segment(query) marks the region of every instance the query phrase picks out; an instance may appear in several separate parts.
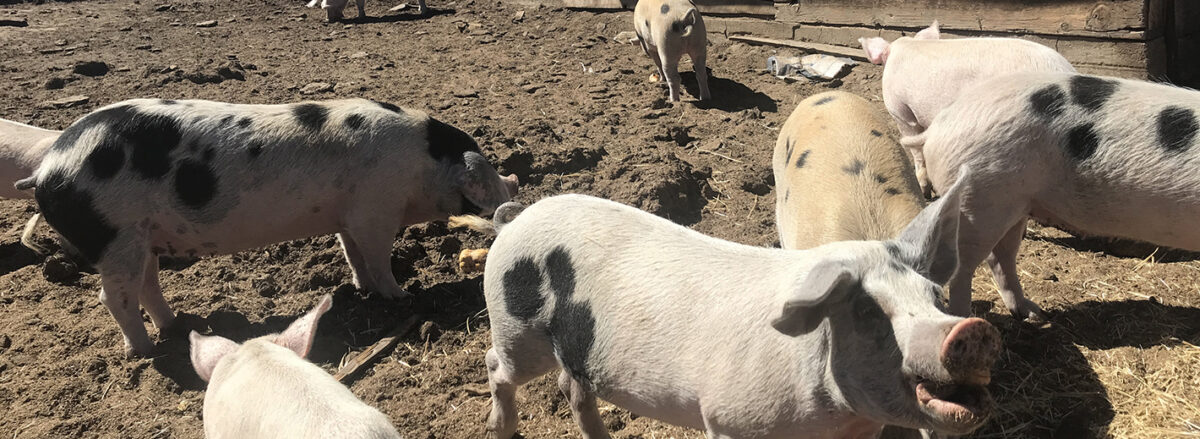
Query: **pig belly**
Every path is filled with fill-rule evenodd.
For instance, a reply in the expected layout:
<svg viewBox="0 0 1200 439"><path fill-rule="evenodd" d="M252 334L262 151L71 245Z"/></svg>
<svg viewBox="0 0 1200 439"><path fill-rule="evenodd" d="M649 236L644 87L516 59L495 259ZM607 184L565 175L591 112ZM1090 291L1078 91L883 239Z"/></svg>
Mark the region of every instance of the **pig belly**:
<svg viewBox="0 0 1200 439"><path fill-rule="evenodd" d="M270 209L263 209L261 205L243 202L240 208L233 208L220 222L209 224L192 222L182 216L170 215L153 218L150 223L152 248L156 253L188 256L228 254L292 240L340 232L341 206L330 202L317 203L296 201L289 203L274 203Z"/></svg>
<svg viewBox="0 0 1200 439"><path fill-rule="evenodd" d="M1119 189L1114 189L1104 194L1086 194L1078 191L1073 203L1064 208L1062 203L1054 199L1035 199L1031 209L1031 216L1040 222L1061 227L1071 231L1088 235L1132 239L1158 245L1200 252L1200 204L1175 197L1138 196L1134 197L1111 197ZM1099 208L1088 200L1105 200Z"/></svg>
<svg viewBox="0 0 1200 439"><path fill-rule="evenodd" d="M705 427L699 402L694 400L680 401L679 395L663 395L657 396L640 393L636 394L620 391L599 392L603 399L615 405L638 415L652 418L670 424L704 431ZM661 386L661 382L654 385Z"/></svg>

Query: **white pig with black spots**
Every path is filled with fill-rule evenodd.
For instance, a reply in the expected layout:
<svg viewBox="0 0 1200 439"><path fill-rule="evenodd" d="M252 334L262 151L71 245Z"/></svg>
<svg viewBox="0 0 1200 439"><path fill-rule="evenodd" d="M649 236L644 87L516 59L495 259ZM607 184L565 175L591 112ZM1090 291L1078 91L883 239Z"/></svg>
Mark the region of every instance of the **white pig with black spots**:
<svg viewBox="0 0 1200 439"><path fill-rule="evenodd" d="M517 387L550 371L561 369L558 381L584 438L609 438L597 407L597 396L639 415L704 431L708 438L873 438L888 424L960 435L978 428L991 413L992 402L986 387L1001 345L998 332L984 320L954 317L941 311L941 286L956 268L955 239L959 221L959 191L950 188L943 198L926 209L894 240L835 242L808 250L787 250L746 246L709 237L646 212L610 201L579 195L555 196L531 205L502 227L490 251L483 282L494 346L485 355L493 406L486 426L489 439L508 439L514 435L519 417L515 394Z"/></svg>
<svg viewBox="0 0 1200 439"><path fill-rule="evenodd" d="M35 195L46 221L80 254L96 267L102 277L101 301L118 321L129 355L148 355L153 345L142 322L139 303L159 329L169 327L175 320L158 284L158 255L205 255L226 254L293 239L336 232L350 264L355 286L393 299L408 296L391 272L391 249L400 226L465 214L487 214L516 193L516 177L499 177L471 136L422 112L361 99L274 105L246 105L215 102L139 99L117 103L94 111L69 126L54 144L34 176L17 184L36 187Z"/></svg>
<svg viewBox="0 0 1200 439"><path fill-rule="evenodd" d="M959 236L958 254L960 270L949 283L951 311L964 316L969 313L973 270L986 258L998 282L998 290L1009 311L1018 318L1042 318L1042 309L1024 296L1015 262L1028 218L1078 233L1138 240L1193 251L1200 251L1200 137L1200 92L1151 82L1061 73L1029 73L993 78L963 92L958 100L939 114L927 131L911 141L924 144L930 180L936 190L962 185L964 220ZM963 177L957 169L966 164L975 172Z"/></svg>

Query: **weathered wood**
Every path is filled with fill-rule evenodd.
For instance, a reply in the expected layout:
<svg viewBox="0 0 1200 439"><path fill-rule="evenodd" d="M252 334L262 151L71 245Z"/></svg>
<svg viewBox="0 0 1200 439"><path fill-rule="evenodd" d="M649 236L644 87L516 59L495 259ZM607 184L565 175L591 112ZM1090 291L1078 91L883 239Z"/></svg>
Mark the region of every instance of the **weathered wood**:
<svg viewBox="0 0 1200 439"><path fill-rule="evenodd" d="M748 36L732 36L728 38L733 41L738 41L753 44L761 44L788 47L802 49L808 52L826 53L834 55L843 56L865 61L866 59L863 51L840 46L836 46L827 44L806 42Z"/></svg>
<svg viewBox="0 0 1200 439"><path fill-rule="evenodd" d="M333 375L336 380L344 382L349 377L374 360L375 358L394 347L399 341L400 337L412 329L416 322L421 320L420 316L414 314L399 325L386 336L375 343L368 349L356 355L339 368L337 372Z"/></svg>
<svg viewBox="0 0 1200 439"><path fill-rule="evenodd" d="M945 29L1012 32L1134 39L1141 35L1131 35L1130 31L1146 31L1153 20L1146 10L1146 0L1068 0L1053 2L1041 2L1006 0L800 0L793 4L777 3L776 20L791 23L907 28L916 29L925 27L937 19Z"/></svg>
<svg viewBox="0 0 1200 439"><path fill-rule="evenodd" d="M626 8L622 0L555 0L561 2L561 5L569 8L588 9L622 9Z"/></svg>
<svg viewBox="0 0 1200 439"><path fill-rule="evenodd" d="M707 17L704 22L709 33L718 33L726 35L752 35L760 37L783 39L793 39L793 29L798 25L768 20L745 18Z"/></svg>
<svg viewBox="0 0 1200 439"><path fill-rule="evenodd" d="M774 4L772 0L692 0L703 14L728 14L745 15L768 16L774 16L776 12Z"/></svg>

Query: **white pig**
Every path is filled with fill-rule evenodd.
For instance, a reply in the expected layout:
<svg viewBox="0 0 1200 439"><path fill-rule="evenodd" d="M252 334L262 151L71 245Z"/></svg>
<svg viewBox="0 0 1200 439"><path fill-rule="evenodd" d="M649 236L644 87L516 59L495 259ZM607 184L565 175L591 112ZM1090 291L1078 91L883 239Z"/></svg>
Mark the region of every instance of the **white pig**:
<svg viewBox="0 0 1200 439"><path fill-rule="evenodd" d="M408 296L391 273L391 249L399 227L465 213L486 214L516 193L516 177L500 178L470 135L421 112L361 99L274 105L244 105L215 102L138 99L117 103L92 112L68 127L46 156L34 177L17 183L23 187L36 186L36 198L46 221L80 254L96 267L102 279L100 298L121 326L128 355L146 355L153 346L139 313L139 302L159 329L169 326L175 318L158 285L158 254L208 255L225 254L293 239L337 232L357 287L395 299Z"/></svg>
<svg viewBox="0 0 1200 439"><path fill-rule="evenodd" d="M362 402L348 389L323 370L305 359L312 346L318 322L331 305L331 296L325 295L315 309L294 322L282 333L255 338L240 345L221 336L202 336L194 331L190 332L191 360L198 375L208 383L203 406L204 430L207 439L249 439L264 438L316 439L333 438L356 439L397 439L401 437L387 417L374 408Z"/></svg>
<svg viewBox="0 0 1200 439"><path fill-rule="evenodd" d="M958 101L942 111L918 141L925 145L929 176L935 189L964 186L963 210L966 218L959 233L959 270L949 284L951 311L962 316L970 312L971 280L974 268L987 258L998 283L1000 294L1010 312L1019 318L1039 317L1041 309L1023 295L1015 264L1027 217L1079 233L1137 240L1200 252L1200 146L1196 135L1200 128L1200 92L1148 82L1059 73L1014 74L989 80L963 92ZM976 171L967 177L959 174L957 170L965 165Z"/></svg>
<svg viewBox="0 0 1200 439"><path fill-rule="evenodd" d="M660 77L668 82L670 101L680 101L681 77L678 71L678 64L683 54L688 54L691 59L699 87L700 99L705 100L711 97L708 86L708 71L706 65L706 46L707 42L706 29L702 18L696 6L690 0L640 0L635 8L634 17L635 32L646 55L652 59L659 70Z"/></svg>
<svg viewBox="0 0 1200 439"><path fill-rule="evenodd" d="M306 6L310 8L317 7L319 4L322 9L326 11L328 21L336 21L344 19L344 10L348 3L348 0L311 0ZM367 17L365 10L365 0L355 0L358 12L358 18L361 19ZM428 15L428 9L424 0L419 0L418 12L422 15Z"/></svg>
<svg viewBox="0 0 1200 439"><path fill-rule="evenodd" d="M483 283L494 345L485 356L493 405L487 424L487 438L509 439L517 429L516 387L552 370L561 369L558 382L584 438L609 438L597 408L597 396L642 416L705 431L708 438L873 438L887 424L958 434L974 430L988 417L992 404L986 386L1001 345L997 331L984 320L955 318L940 311L940 285L954 270L959 191L952 190L920 214L895 240L838 242L807 250L787 250L747 246L712 238L648 213L610 201L579 195L556 196L534 203L501 229L490 250Z"/></svg>
<svg viewBox="0 0 1200 439"><path fill-rule="evenodd" d="M887 133L886 121L874 105L859 96L847 92L833 91L814 95L800 102L782 127L774 150L773 165L776 184L776 213L781 245L786 249L803 249L843 240L884 240L897 235L923 208L924 200L903 149Z"/></svg>
<svg viewBox="0 0 1200 439"><path fill-rule="evenodd" d="M919 32L913 37L902 37L890 43L878 37L859 39L870 61L884 66L882 85L885 106L897 123L902 136L913 136L925 130L939 112L953 102L961 90L986 79L1014 72L1076 72L1073 66L1061 55L1053 49L1036 43L1015 38L968 38L941 40L938 23L934 22L932 26ZM912 156L918 180L926 196L931 195L921 144L905 144Z"/></svg>
<svg viewBox="0 0 1200 439"><path fill-rule="evenodd" d="M15 182L31 175L35 170L50 147L62 132L53 130L48 130L0 118L0 198L13 198L18 199L33 198L33 192L26 190L19 190L14 187ZM49 250L35 243L32 238L37 224L40 218L40 214L35 214L28 221L21 237L21 244L40 254L48 254Z"/></svg>

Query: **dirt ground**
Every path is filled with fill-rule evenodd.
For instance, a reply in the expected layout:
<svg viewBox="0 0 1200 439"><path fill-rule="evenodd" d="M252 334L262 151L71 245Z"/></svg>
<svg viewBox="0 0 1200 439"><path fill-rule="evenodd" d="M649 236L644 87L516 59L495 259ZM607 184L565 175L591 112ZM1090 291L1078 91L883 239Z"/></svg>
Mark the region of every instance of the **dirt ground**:
<svg viewBox="0 0 1200 439"><path fill-rule="evenodd" d="M630 14L520 8L493 0L429 1L435 15L421 18L412 11L386 12L395 2L368 1L370 19L344 24L323 23L324 14L297 1L85 1L37 4L1 0L0 19L25 18L28 27L0 27L0 117L60 130L91 109L126 98L196 98L255 104L342 97L366 97L424 109L476 136L500 171L521 177L523 203L558 193L586 193L628 203L721 238L752 245L774 246L774 191L769 162L778 128L799 100L832 87L857 93L879 103L879 67L860 64L843 80L828 84L788 83L761 72L773 50L710 37L713 103L697 103L690 64L684 63L685 103L665 103L665 87L647 82L653 66L636 45L614 42L616 33L630 29ZM1006 344L991 389L1001 408L973 437L1200 437L1200 265L1193 255L1161 252L1133 257L1114 256L1110 245L1032 226L1018 263L1026 289L1051 315L1049 325L1016 322L1005 313L986 270L977 271L975 311L1000 328ZM327 235L199 261L166 261L160 276L168 299L188 329L206 330L239 340L279 330L329 292L335 295L334 309L322 320L312 360L332 372L344 356L367 348L415 312L423 316L421 328L406 334L398 348L351 381L353 392L388 415L407 438L480 438L489 401L483 355L490 342L479 275L459 275L453 263L459 249L486 247L488 238L435 223L409 227L395 243L393 269L416 299L408 306L355 292L335 238ZM99 279L94 273L73 276L18 244L20 228L36 210L32 201L0 199L0 438L199 438L204 385L190 366L185 335L161 333L155 358L125 361L116 324L98 301ZM527 438L579 437L567 407L548 374L520 392L521 432ZM604 418L615 438L701 438L700 432L664 425L604 404ZM75 94L89 97L83 105L46 104ZM42 228L38 240L54 246L49 229Z"/></svg>

